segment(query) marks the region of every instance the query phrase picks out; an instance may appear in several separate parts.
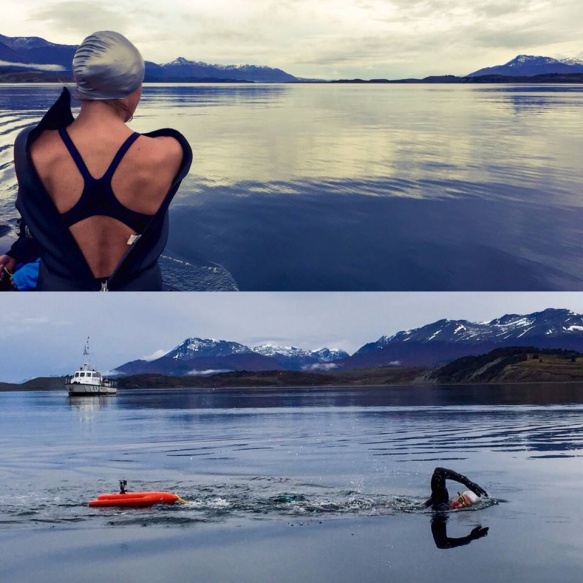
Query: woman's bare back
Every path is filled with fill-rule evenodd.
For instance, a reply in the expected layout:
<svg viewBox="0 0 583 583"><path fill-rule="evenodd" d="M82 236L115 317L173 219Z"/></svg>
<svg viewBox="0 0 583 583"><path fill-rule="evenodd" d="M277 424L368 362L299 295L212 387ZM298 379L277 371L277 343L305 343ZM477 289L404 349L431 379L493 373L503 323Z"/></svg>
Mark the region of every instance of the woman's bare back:
<svg viewBox="0 0 583 583"><path fill-rule="evenodd" d="M147 215L153 215L158 210L180 167L183 153L180 144L173 138L140 136L131 146L121 161L111 180L112 189L119 202L130 210ZM58 211L62 214L73 208L80 198L84 187L84 181L71 155L57 131L44 131L32 145L31 152L32 160L41 180ZM117 266L127 251L129 238L137 232L117 219L97 214L71 225L70 229L95 278L107 278ZM66 129L92 177L99 178L105 174L119 148L132 132L126 125L88 124L75 122Z"/></svg>

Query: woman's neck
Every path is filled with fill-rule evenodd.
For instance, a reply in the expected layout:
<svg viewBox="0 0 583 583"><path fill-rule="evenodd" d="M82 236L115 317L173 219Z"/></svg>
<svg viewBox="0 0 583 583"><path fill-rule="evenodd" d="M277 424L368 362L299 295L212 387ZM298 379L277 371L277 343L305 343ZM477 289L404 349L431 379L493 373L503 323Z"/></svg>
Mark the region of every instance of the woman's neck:
<svg viewBox="0 0 583 583"><path fill-rule="evenodd" d="M125 125L126 121L127 113L124 108L118 108L110 103L103 101L82 101L80 112L76 119L78 125L106 124L111 127L112 124L119 125Z"/></svg>

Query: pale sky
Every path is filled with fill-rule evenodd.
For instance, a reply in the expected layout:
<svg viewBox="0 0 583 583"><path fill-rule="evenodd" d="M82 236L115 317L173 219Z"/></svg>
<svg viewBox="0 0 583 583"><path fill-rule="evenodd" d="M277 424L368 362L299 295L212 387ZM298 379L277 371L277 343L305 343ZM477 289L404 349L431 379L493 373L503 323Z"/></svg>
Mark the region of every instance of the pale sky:
<svg viewBox="0 0 583 583"><path fill-rule="evenodd" d="M570 309L577 313L583 314L583 293L514 293L510 292L458 293L441 292L425 293L347 293L343 292L331 293L172 293L3 293L1 299L0 322L0 381L17 382L38 376L69 374L80 364L86 336L91 337L92 363L105 372L130 360L161 355L190 337L212 338L238 342L250 346L268 343L312 349L324 347L340 348L352 353L366 343L403 330L419 327L443 318L487 321L508 313L525 314L551 307Z"/></svg>
<svg viewBox="0 0 583 583"><path fill-rule="evenodd" d="M8 0L8 6L3 8L0 32L7 36L40 36L52 42L77 45L87 35L97 30L111 29L123 33L137 45L147 60L163 64L181 56L188 59L221 64L247 63L281 68L299 77L320 78L383 78L421 77L433 74L465 75L483 67L506 63L518 54L578 58L583 57L580 23L583 19L583 2L578 0L200 0L19 0Z"/></svg>

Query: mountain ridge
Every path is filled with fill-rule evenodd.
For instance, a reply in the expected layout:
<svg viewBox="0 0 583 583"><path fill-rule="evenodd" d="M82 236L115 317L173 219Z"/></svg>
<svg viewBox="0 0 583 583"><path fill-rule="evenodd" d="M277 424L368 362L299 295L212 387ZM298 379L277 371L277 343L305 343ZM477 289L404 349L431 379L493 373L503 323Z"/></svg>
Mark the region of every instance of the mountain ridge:
<svg viewBox="0 0 583 583"><path fill-rule="evenodd" d="M297 82L298 78L280 69L258 65L214 65L198 61L189 60L183 57L179 57L165 64L159 64L149 61L145 61L145 82L186 82L196 80L242 82ZM50 65L59 66L62 80L70 80L72 76L71 64L77 45L65 45L54 43L39 37L10 37L0 34L0 59L2 63L0 73L6 74L5 69L16 67L22 72L36 73L43 72L42 66ZM52 81L55 75L46 74Z"/></svg>
<svg viewBox="0 0 583 583"><path fill-rule="evenodd" d="M381 367L366 369L340 370L316 373L308 371L233 371L223 372L207 377L187 375L183 376L169 376L155 373L129 376L118 379L120 389L156 388L160 389L189 388L212 391L223 389L228 390L272 391L282 388L291 388L309 390L314 388L340 390L344 388L366 387L377 391L389 386L411 387L421 385L435 385L440 386L467 385L469 390L475 390L477 385L504 385L552 383L552 395L557 396L557 383L568 386L568 392L578 394L580 385L583 380L583 353L559 349L538 349L534 347L519 346L495 349L489 353L463 357L445 365L431 369L419 367ZM0 382L0 391L16 391L63 390L65 377L39 377L20 384Z"/></svg>
<svg viewBox="0 0 583 583"><path fill-rule="evenodd" d="M573 58L555 59L550 57L519 54L505 64L485 67L464 76L446 75L435 75L420 79L403 79L391 81L387 79L376 79L369 81L359 79L335 81L349 83L367 82L390 83L443 83L528 81L535 82L583 82L579 76L583 74L583 61ZM166 63L159 64L146 60L146 82L194 82L198 81L229 82L272 82L289 83L323 81L298 77L278 68L249 64L229 65L213 64L192 60L180 56ZM0 34L0 80L11 73L10 69L18 66L23 83L28 79L23 73L36 73L36 79L45 77L47 81L55 82L55 73L44 72L41 65L58 67L61 74L60 81L69 81L72 75L71 68L72 59L77 46L54 43L40 37L10 37ZM10 80L19 80L13 74Z"/></svg>
<svg viewBox="0 0 583 583"><path fill-rule="evenodd" d="M497 348L521 345L533 346L539 349L563 349L583 351L583 316L566 309L550 308L529 314L508 314L486 322L473 322L463 319L458 320L442 319L411 330L404 330L365 344L352 354L339 349L320 348L314 351L292 346L282 347L269 344L251 347L238 343L212 339L188 338L163 356L152 361L136 360L118 366L115 371L120 374L209 374L214 371L237 370L258 371L263 370L314 371L345 370L383 366L437 366L464 356L482 354Z"/></svg>
<svg viewBox="0 0 583 583"><path fill-rule="evenodd" d="M583 73L583 61L571 58L567 59L556 59L549 57L520 54L505 64L482 68L467 75L467 77L477 77L487 75L503 75L518 77L527 77L536 75L551 74L556 74Z"/></svg>

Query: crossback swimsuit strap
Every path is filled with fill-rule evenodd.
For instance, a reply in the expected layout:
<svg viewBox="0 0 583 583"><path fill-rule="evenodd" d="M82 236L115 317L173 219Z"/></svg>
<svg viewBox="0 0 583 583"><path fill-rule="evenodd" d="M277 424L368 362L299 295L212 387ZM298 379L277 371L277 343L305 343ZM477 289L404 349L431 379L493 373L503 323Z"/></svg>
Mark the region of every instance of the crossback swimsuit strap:
<svg viewBox="0 0 583 583"><path fill-rule="evenodd" d="M59 128L59 133L62 139L84 180L84 187L80 198L73 207L61 215L67 227L71 226L85 219L98 215L107 216L118 220L140 234L144 231L152 216L134 211L122 205L113 192L111 184L112 177L124 156L140 135L136 132L132 133L124 142L115 155L110 165L103 176L99 178L94 178L89 171L84 161L65 128Z"/></svg>

